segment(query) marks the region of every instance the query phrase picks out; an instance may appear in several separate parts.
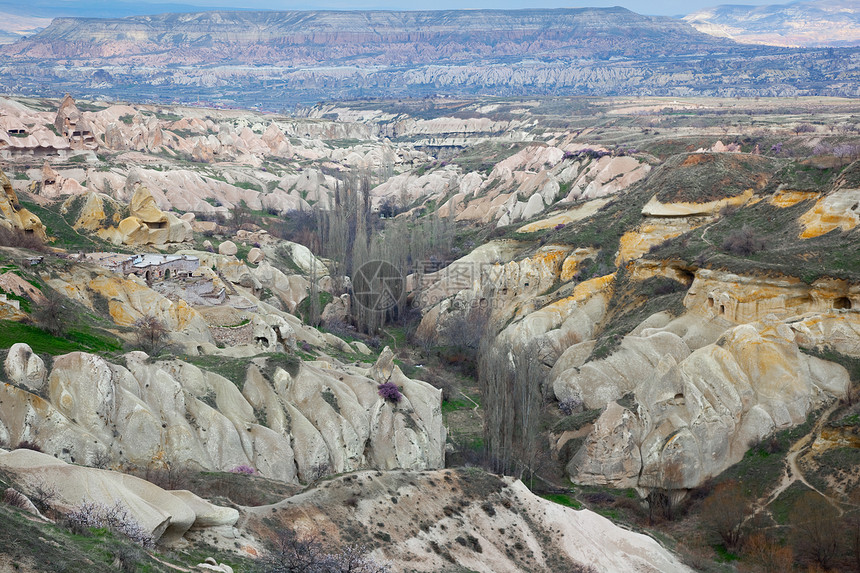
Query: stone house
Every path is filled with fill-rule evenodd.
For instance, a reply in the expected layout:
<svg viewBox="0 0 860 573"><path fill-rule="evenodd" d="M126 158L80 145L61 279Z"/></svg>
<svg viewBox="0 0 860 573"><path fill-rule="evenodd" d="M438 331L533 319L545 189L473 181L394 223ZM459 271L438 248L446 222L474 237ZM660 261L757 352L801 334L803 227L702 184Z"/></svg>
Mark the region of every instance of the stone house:
<svg viewBox="0 0 860 573"><path fill-rule="evenodd" d="M186 255L171 255L139 254L122 261L121 268L122 274L134 274L143 278L150 282L154 280L163 280L170 277L177 277L190 276L192 272L198 268L200 263L197 257Z"/></svg>
<svg viewBox="0 0 860 573"><path fill-rule="evenodd" d="M70 95L67 93L61 104L54 122L54 126L59 133L67 140L72 149L85 149L94 150L98 148L98 144L91 126L85 119Z"/></svg>

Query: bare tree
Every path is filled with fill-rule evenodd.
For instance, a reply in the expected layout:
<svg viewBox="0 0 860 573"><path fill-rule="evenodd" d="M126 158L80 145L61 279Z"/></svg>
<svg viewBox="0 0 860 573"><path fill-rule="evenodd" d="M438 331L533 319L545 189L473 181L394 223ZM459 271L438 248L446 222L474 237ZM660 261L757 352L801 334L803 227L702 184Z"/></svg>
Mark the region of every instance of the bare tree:
<svg viewBox="0 0 860 573"><path fill-rule="evenodd" d="M54 290L47 290L44 292L45 300L33 314L36 321L54 336L62 336L66 331L68 326L72 321L71 302Z"/></svg>
<svg viewBox="0 0 860 573"><path fill-rule="evenodd" d="M151 355L158 354L164 347L169 331L163 321L151 315L146 315L135 321L134 326L136 333L138 344L144 351Z"/></svg>
<svg viewBox="0 0 860 573"><path fill-rule="evenodd" d="M763 569L765 573L780 573L792 570L794 563L794 556L790 547L782 546L762 532L758 532L749 536L743 546L745 555L753 562L757 564Z"/></svg>
<svg viewBox="0 0 860 573"><path fill-rule="evenodd" d="M369 557L367 548L355 544L347 546L338 552L333 554L329 555L329 562L327 572L336 573L390 573L390 568L383 564L376 562L373 558Z"/></svg>
<svg viewBox="0 0 860 573"><path fill-rule="evenodd" d="M187 465L174 463L167 460L160 460L149 463L140 477L164 489L171 490L187 489L190 483L192 471Z"/></svg>
<svg viewBox="0 0 860 573"><path fill-rule="evenodd" d="M838 510L819 494L815 492L810 491L803 494L795 504L789 516L792 527L792 537L793 545L799 554L826 569L830 568L841 553L843 532Z"/></svg>
<svg viewBox="0 0 860 573"><path fill-rule="evenodd" d="M312 256L311 265L309 297L309 325L316 327L320 326L321 317L321 313L319 295L319 290L317 272L317 260L315 256Z"/></svg>
<svg viewBox="0 0 860 573"><path fill-rule="evenodd" d="M517 475L521 478L527 473L533 478L538 466L543 464L540 452L540 417L545 401L542 394L544 374L535 346L531 344L515 351L508 344L494 345L488 341L493 337L486 336L479 351L479 380L485 407L484 430L485 442L494 470L504 474Z"/></svg>
<svg viewBox="0 0 860 573"><path fill-rule="evenodd" d="M660 485L649 490L644 500L649 512L649 523L653 524L656 518L665 519L671 521L675 516L675 510L685 495L685 490L682 489L683 481L683 469L679 460L672 460L663 464L660 470Z"/></svg>
<svg viewBox="0 0 860 573"><path fill-rule="evenodd" d="M718 484L712 494L704 501L702 509L702 523L719 535L727 549L736 549L743 539L743 525L749 512L749 506L748 501L743 494L740 485L734 480Z"/></svg>
<svg viewBox="0 0 860 573"><path fill-rule="evenodd" d="M470 305L467 310L453 312L445 320L442 333L445 339L445 343L453 347L476 352L485 333L489 322L489 310L488 306Z"/></svg>
<svg viewBox="0 0 860 573"><path fill-rule="evenodd" d="M524 474L528 473L533 487L535 473L547 462L540 454L548 449L541 443L542 439L540 432L540 417L546 402L543 395L545 373L539 358L538 345L532 342L518 352L513 353L515 378L515 432L514 441L518 450L519 478L523 479Z"/></svg>
<svg viewBox="0 0 860 573"><path fill-rule="evenodd" d="M38 235L14 228L9 229L0 225L0 246L16 247L38 251L45 251L46 247Z"/></svg>
<svg viewBox="0 0 860 573"><path fill-rule="evenodd" d="M273 548L263 557L261 570L265 573L390 573L390 568L368 556L366 548L356 545L350 545L331 553L315 534L300 535L292 529L278 530Z"/></svg>
<svg viewBox="0 0 860 573"><path fill-rule="evenodd" d="M793 128L793 131L798 135L802 133L812 133L816 131L815 127L811 124L807 123L800 123Z"/></svg>
<svg viewBox="0 0 860 573"><path fill-rule="evenodd" d="M318 571L320 564L327 556L322 544L316 536L306 535L301 537L292 529L285 529L277 532L273 548L262 558L262 572L267 573L314 573Z"/></svg>
<svg viewBox="0 0 860 573"><path fill-rule="evenodd" d="M855 571L860 571L860 516L855 515L848 519L845 527L848 543L848 547Z"/></svg>

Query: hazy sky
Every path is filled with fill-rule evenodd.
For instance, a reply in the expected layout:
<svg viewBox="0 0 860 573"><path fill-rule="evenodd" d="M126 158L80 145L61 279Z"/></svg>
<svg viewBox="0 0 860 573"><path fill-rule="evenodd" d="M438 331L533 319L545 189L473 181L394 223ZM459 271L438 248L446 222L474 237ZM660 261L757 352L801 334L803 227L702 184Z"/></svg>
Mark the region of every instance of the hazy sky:
<svg viewBox="0 0 860 573"><path fill-rule="evenodd" d="M340 10L381 9L412 10L433 9L470 9L485 8L506 9L584 7L589 6L621 6L642 14L680 16L702 8L722 4L745 4L756 5L785 3L778 0L569 0L437 0L425 3L413 3L400 0L116 0L35 0L23 3L18 0L0 0L0 9L7 5L14 11L24 11L55 12L82 12L97 11L99 16L118 16L130 13L146 13L170 11L177 11L177 5L182 5L180 10L194 6L231 8L288 10L293 9L323 9Z"/></svg>
<svg viewBox="0 0 860 573"><path fill-rule="evenodd" d="M467 9L484 8L507 9L532 8L554 8L600 6L621 6L642 14L683 15L703 8L721 4L739 4L758 5L787 3L776 0L580 0L439 0L428 3L412 3L395 0L322 0L313 1L301 0L248 0L240 3L235 0L178 0L188 4L216 6L242 6L246 8L285 9L395 9L403 10L440 9ZM142 0L145 2L165 0Z"/></svg>
<svg viewBox="0 0 860 573"><path fill-rule="evenodd" d="M778 0L588 0L581 1L571 0L439 0L428 4L406 3L396 0L320 0L308 2L303 0L248 0L240 3L235 0L178 0L188 4L218 6L242 6L246 8L285 9L403 9L411 10L430 9L467 9L484 8L507 9L532 8L554 8L600 6L621 6L642 14L683 15L702 8L722 4L740 4L757 5L786 3ZM142 0L145 3L165 0Z"/></svg>

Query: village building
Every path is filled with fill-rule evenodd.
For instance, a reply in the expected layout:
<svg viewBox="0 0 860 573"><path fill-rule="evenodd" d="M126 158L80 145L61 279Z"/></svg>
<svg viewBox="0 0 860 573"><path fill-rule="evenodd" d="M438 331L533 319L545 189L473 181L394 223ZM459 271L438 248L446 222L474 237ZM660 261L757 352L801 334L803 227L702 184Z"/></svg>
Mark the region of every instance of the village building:
<svg viewBox="0 0 860 573"><path fill-rule="evenodd" d="M42 183L43 187L51 186L56 184L60 176L50 165L47 161L46 161L42 169Z"/></svg>
<svg viewBox="0 0 860 573"><path fill-rule="evenodd" d="M11 136L18 137L25 137L29 135L29 130L17 117L11 116L0 116L0 129L1 129Z"/></svg>
<svg viewBox="0 0 860 573"><path fill-rule="evenodd" d="M126 275L134 274L143 278L149 282L171 278L189 277L200 265L199 259L195 256L187 255L139 254L133 255L114 253L92 253L79 255L78 259L96 264L114 272Z"/></svg>
<svg viewBox="0 0 860 573"><path fill-rule="evenodd" d="M94 150L98 148L98 143L89 122L84 119L83 115L77 107L72 97L67 93L61 104L54 122L54 126L59 133L67 140L72 149L85 149Z"/></svg>
<svg viewBox="0 0 860 573"><path fill-rule="evenodd" d="M150 282L154 280L162 280L167 278L188 276L199 267L199 259L193 256L185 255L171 255L139 254L131 257L130 262L124 263L123 270L124 274L134 274L143 278Z"/></svg>
<svg viewBox="0 0 860 573"><path fill-rule="evenodd" d="M30 160L45 157L58 157L63 160L74 150L96 151L98 144L91 129L69 97L72 108L67 105L64 112L62 105L54 124L26 124L17 116L0 112L0 159L9 160L25 159ZM68 125L73 128L68 137L58 125L65 125L65 121L58 120L60 115L70 117ZM81 120L83 128L77 128ZM75 145L71 143L74 139Z"/></svg>
<svg viewBox="0 0 860 573"><path fill-rule="evenodd" d="M129 275L133 274L146 280L152 289L171 299L180 298L192 305L207 306L227 305L244 312L257 312L257 305L235 291L233 287L222 277L217 283L213 279L218 273L205 268L199 273L195 273L200 267L200 261L198 257L190 255L152 254L128 254L104 252L72 254L68 259L95 264L118 274Z"/></svg>

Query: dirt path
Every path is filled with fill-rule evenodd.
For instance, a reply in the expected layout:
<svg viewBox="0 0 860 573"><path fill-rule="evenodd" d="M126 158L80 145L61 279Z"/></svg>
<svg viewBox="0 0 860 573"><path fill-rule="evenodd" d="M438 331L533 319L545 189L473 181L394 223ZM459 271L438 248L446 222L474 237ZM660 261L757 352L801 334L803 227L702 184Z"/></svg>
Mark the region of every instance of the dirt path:
<svg viewBox="0 0 860 573"><path fill-rule="evenodd" d="M824 498L842 515L844 511L838 501L828 496L809 483L806 479L797 463L797 458L806 451L822 428L829 420L831 415L840 405L839 400L835 400L822 414L809 432L792 444L786 457L784 473L778 485L768 494L757 500L754 504L754 510L751 515L747 517L746 522L752 519L771 504L794 483L799 481L811 490L816 492Z"/></svg>
<svg viewBox="0 0 860 573"><path fill-rule="evenodd" d="M707 236L708 231L711 229L711 223L715 222L713 220L709 223L705 223L705 227L700 236L703 241L711 247L716 248L716 246Z"/></svg>
<svg viewBox="0 0 860 573"><path fill-rule="evenodd" d="M191 569L172 564L159 558L151 552L146 553L154 560L166 566L171 569L183 572L191 573L194 571Z"/></svg>

